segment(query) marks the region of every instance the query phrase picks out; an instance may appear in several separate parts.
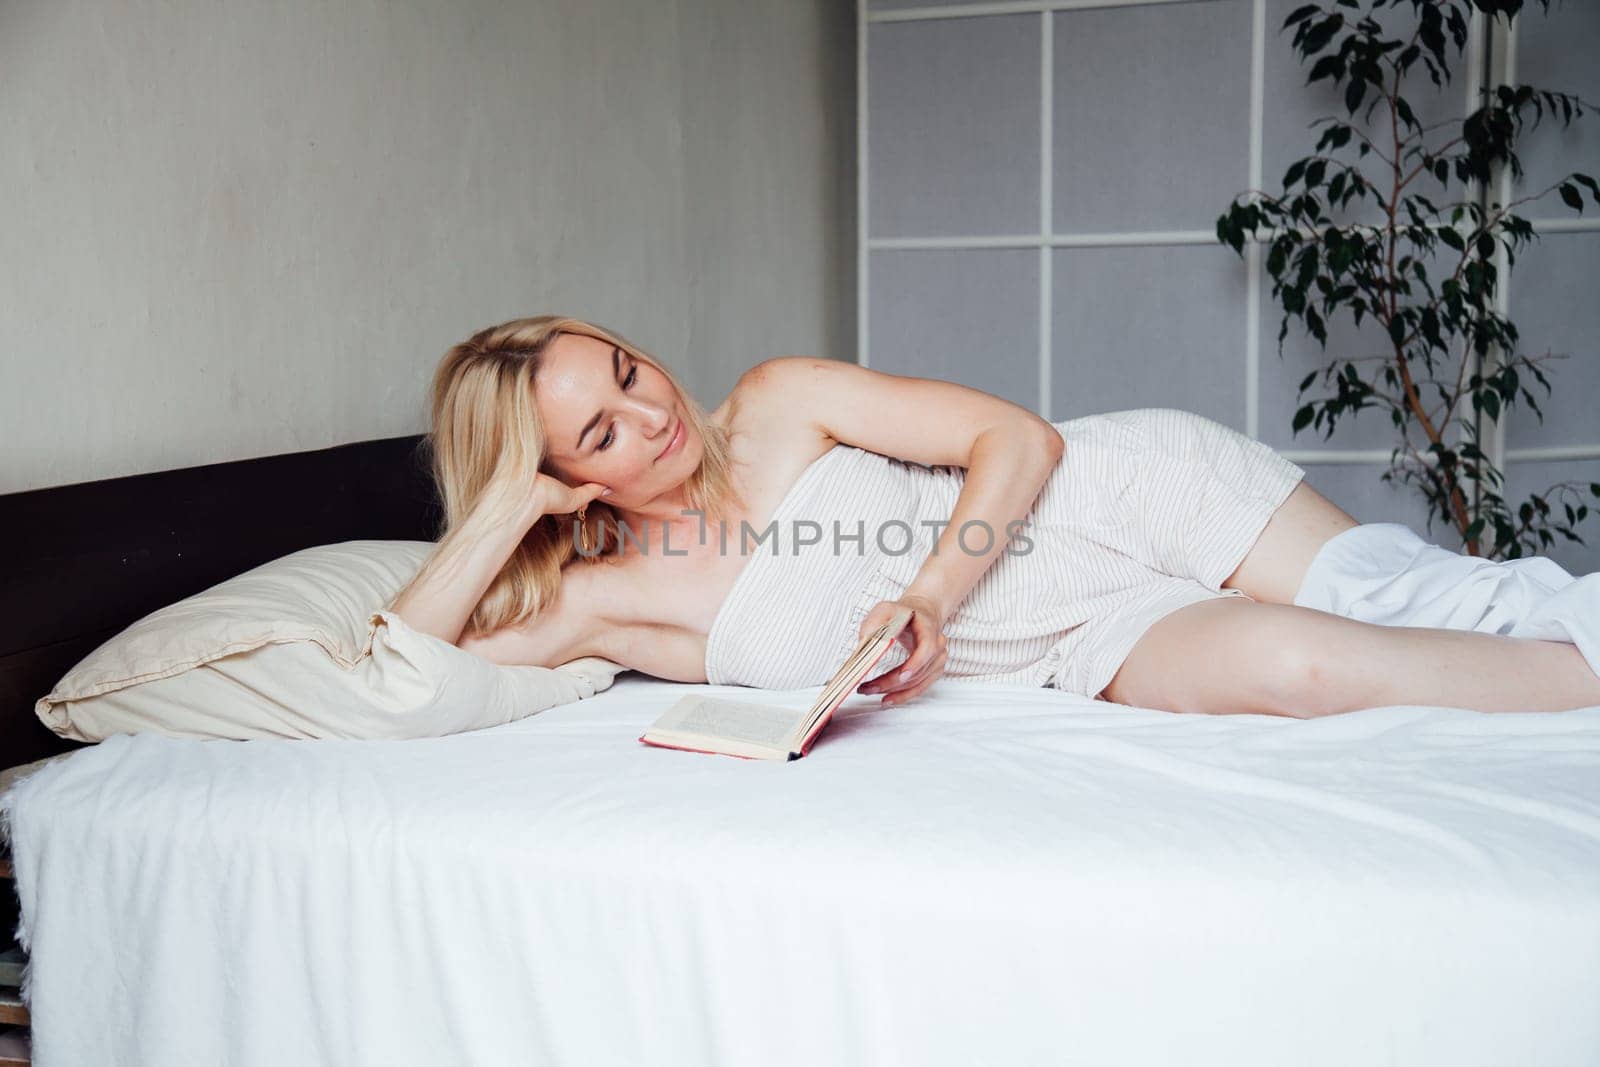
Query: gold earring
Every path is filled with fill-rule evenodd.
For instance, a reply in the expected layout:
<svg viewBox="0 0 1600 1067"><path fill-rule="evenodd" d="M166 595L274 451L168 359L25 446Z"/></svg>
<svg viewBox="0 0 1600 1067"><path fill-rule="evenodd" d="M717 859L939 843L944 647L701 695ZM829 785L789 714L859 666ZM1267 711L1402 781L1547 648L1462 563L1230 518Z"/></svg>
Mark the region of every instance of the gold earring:
<svg viewBox="0 0 1600 1067"><path fill-rule="evenodd" d="M587 534L586 515L586 503L577 510L577 516L579 525L578 540L582 552L586 555L592 551Z"/></svg>

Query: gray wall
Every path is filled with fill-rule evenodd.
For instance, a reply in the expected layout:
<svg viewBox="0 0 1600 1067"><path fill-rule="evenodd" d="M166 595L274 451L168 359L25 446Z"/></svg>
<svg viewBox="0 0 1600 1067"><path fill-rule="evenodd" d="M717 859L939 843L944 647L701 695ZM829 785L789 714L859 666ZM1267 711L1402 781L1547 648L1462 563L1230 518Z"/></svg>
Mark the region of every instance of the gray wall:
<svg viewBox="0 0 1600 1067"><path fill-rule="evenodd" d="M1069 0L1046 12L1000 10L956 18L927 0L865 0L860 12L866 37L865 355L875 369L948 377L1004 396L1054 419L1132 407L1171 406L1192 409L1265 441L1307 467L1310 482L1363 521L1401 521L1426 530L1422 496L1379 480L1393 438L1386 414L1369 410L1323 442L1320 431L1290 432L1298 381L1326 359L1315 344L1292 333L1280 359L1276 341L1280 315L1265 274L1216 242L1213 223L1234 195L1254 185L1274 188L1289 162L1309 153L1315 138L1307 123L1342 109L1323 84L1311 89L1279 26L1299 0L1198 0L1175 3ZM1600 266L1600 212L1573 226L1571 213L1548 201L1533 216L1562 222L1517 264L1510 305L1531 351L1569 351L1573 358L1556 365L1544 424L1519 409L1503 434L1513 491L1539 491L1556 479L1600 480L1600 319L1593 293ZM1516 76L1600 100L1600 69L1590 59L1600 42L1600 5L1568 3L1522 20ZM1600 119L1563 133L1544 129L1525 145L1530 178L1552 179L1554 158L1600 176ZM1465 64L1444 92L1418 92L1425 119L1463 115L1468 93ZM1600 568L1600 523L1591 522L1588 548L1559 542L1550 554L1577 572ZM1363 342L1347 333L1333 341L1358 355ZM1458 547L1450 529L1435 524L1433 539Z"/></svg>
<svg viewBox="0 0 1600 1067"><path fill-rule="evenodd" d="M425 380L444 349L477 328L519 315L553 312L588 317L620 331L667 361L711 407L747 366L785 352L854 359L855 11L838 0L461 0L446 4L207 3L200 0L6 0L0 12L0 493L421 431Z"/></svg>

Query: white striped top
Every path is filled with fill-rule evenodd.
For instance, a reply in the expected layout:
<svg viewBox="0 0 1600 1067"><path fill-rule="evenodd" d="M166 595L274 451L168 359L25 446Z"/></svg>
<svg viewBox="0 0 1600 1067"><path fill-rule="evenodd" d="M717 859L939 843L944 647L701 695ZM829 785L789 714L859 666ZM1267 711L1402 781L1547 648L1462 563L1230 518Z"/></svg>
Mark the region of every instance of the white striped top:
<svg viewBox="0 0 1600 1067"><path fill-rule="evenodd" d="M1216 422L1175 409L1139 409L1056 422L1067 448L1029 511L1027 527L991 565L946 622L946 678L1075 689L1092 696L1105 686L1137 636L1166 605L1205 597L1230 574L1274 509L1305 473L1269 448ZM777 507L767 531L726 530L726 551L750 554L708 632L705 666L708 683L778 689L823 685L856 646L862 620L877 602L900 597L929 556L955 508L966 474L960 467L929 468L839 443L805 469ZM898 643L878 663L870 677L892 671L908 658ZM975 555L985 548L985 531L973 528L968 541Z"/></svg>

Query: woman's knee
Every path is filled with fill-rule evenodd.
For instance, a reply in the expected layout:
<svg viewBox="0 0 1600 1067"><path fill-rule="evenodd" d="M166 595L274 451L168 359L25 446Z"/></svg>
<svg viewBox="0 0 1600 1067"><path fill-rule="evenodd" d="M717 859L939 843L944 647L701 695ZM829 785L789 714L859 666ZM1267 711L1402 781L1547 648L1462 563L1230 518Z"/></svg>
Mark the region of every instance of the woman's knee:
<svg viewBox="0 0 1600 1067"><path fill-rule="evenodd" d="M1204 601L1176 611L1154 624L1138 642L1104 692L1108 700L1171 711L1213 714L1249 713L1311 718L1361 707L1362 695L1354 681L1352 642L1366 636L1353 633L1350 628L1366 629L1368 625L1297 607L1256 603L1242 597Z"/></svg>
<svg viewBox="0 0 1600 1067"><path fill-rule="evenodd" d="M1263 651L1264 667L1261 682L1275 713L1296 718L1312 718L1355 710L1371 703L1369 687L1363 684L1361 645L1381 636L1380 627L1305 608L1273 604L1274 621Z"/></svg>
<svg viewBox="0 0 1600 1067"><path fill-rule="evenodd" d="M1332 713L1339 702L1336 672L1326 652L1302 634L1293 630L1277 634L1263 654L1261 687L1273 713L1296 718L1309 718Z"/></svg>

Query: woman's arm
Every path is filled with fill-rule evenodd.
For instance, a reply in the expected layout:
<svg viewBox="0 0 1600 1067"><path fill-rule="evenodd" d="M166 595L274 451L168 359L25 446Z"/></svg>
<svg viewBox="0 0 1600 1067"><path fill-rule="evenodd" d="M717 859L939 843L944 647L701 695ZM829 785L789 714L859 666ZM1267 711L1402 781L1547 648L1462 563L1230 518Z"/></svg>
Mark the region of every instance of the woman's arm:
<svg viewBox="0 0 1600 1067"><path fill-rule="evenodd" d="M948 526L942 531L934 549L904 593L906 597L923 596L937 606L941 622L946 621L1008 545L1012 530L1025 518L1064 451L1064 440L1052 427L1043 435L1032 423L1019 420L982 431L973 446L971 459Z"/></svg>
<svg viewBox="0 0 1600 1067"><path fill-rule="evenodd" d="M512 474L496 477L464 520L447 532L412 580L394 600L391 610L415 629L458 645L468 620L497 575L533 524L546 513L564 514L598 497L605 488L594 482L575 489L541 472L531 479Z"/></svg>
<svg viewBox="0 0 1600 1067"><path fill-rule="evenodd" d="M910 655L898 671L884 674L858 687L859 693L882 693L884 704L901 704L925 692L944 672L947 656L943 625L1011 541L1012 524L1025 517L1064 450L1064 441L1052 427L1044 438L1026 423L993 428L980 434L950 521L915 577L898 599L875 604L862 621L862 635L887 621L898 607L913 608L912 622L908 624Z"/></svg>
<svg viewBox="0 0 1600 1067"><path fill-rule="evenodd" d="M428 633L457 645L468 620L517 545L542 514L529 500L521 510L497 505L487 495L483 502L439 542L410 583L399 594L390 609L415 630Z"/></svg>
<svg viewBox="0 0 1600 1067"><path fill-rule="evenodd" d="M876 605L863 620L863 634L887 621L898 606L913 608L909 657L897 672L887 673L857 688L864 694L881 693L884 704L901 704L922 694L943 675L947 659L945 623L1011 541L1012 524L1024 519L1064 451L1064 441L1052 427L1043 438L1029 422L1019 422L989 429L979 436L948 526L904 593L897 600Z"/></svg>

